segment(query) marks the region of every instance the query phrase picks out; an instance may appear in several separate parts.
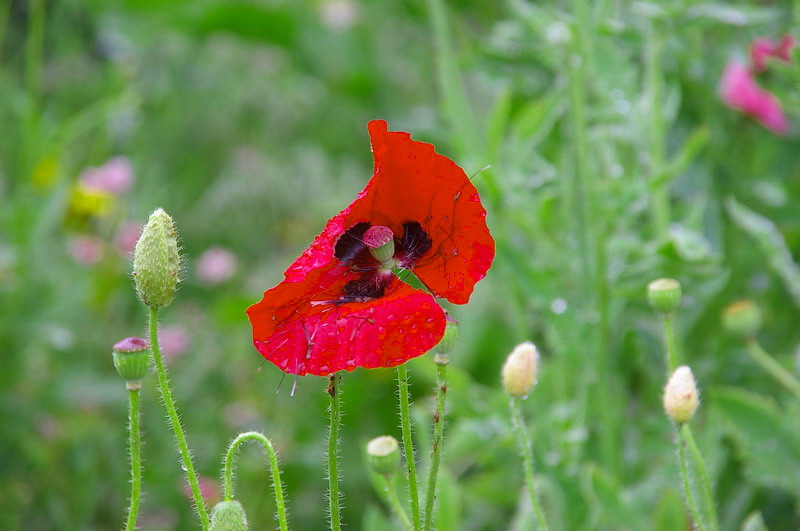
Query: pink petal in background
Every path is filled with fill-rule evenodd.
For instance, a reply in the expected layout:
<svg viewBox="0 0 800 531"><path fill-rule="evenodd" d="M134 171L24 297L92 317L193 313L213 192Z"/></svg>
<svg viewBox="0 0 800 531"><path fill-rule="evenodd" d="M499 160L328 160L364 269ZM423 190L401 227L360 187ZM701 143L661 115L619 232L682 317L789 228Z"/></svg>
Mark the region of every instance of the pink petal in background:
<svg viewBox="0 0 800 531"><path fill-rule="evenodd" d="M227 248L216 246L208 249L202 253L197 262L196 270L198 279L205 284L210 285L217 285L229 279L235 274L237 267L237 260L235 255Z"/></svg>
<svg viewBox="0 0 800 531"><path fill-rule="evenodd" d="M766 70L766 62L769 57L774 57L790 63L791 58L791 52L795 43L794 37L790 35L785 35L776 44L766 38L761 37L754 40L751 45L750 54L754 72L759 73Z"/></svg>
<svg viewBox="0 0 800 531"><path fill-rule="evenodd" d="M731 62L726 65L721 82L720 93L723 102L728 106L756 119L761 125L776 134L781 135L787 134L789 129L789 123L777 98L771 93L761 88L756 82L751 71L741 63Z"/></svg>
<svg viewBox="0 0 800 531"><path fill-rule="evenodd" d="M111 159L101 166L88 168L80 175L80 183L87 188L108 192L115 195L121 195L125 193L132 187L134 178L132 168L129 159L125 157L118 156Z"/></svg>

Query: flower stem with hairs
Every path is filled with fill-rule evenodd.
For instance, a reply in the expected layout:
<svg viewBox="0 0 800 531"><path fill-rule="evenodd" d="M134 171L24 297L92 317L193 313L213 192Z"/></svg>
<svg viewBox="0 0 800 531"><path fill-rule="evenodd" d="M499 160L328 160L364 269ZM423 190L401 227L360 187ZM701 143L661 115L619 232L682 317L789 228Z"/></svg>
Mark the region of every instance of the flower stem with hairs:
<svg viewBox="0 0 800 531"><path fill-rule="evenodd" d="M341 421L340 400L340 388L341 376L337 372L329 377L329 384L327 390L330 400L329 415L330 419L327 454L329 491L328 495L329 507L330 527L331 531L341 531L340 507L338 456L339 430Z"/></svg>
<svg viewBox="0 0 800 531"><path fill-rule="evenodd" d="M533 468L533 456L531 442L528 435L526 426L521 412L520 403L521 399L517 397L510 397L510 406L513 423L513 429L516 435L521 454L523 461L525 478L528 491L530 498L540 529L545 530L549 529L544 512L539 502L537 493L536 492Z"/></svg>
<svg viewBox="0 0 800 531"><path fill-rule="evenodd" d="M423 529L430 530L432 524L438 474L444 439L444 425L447 387L446 383L447 367L449 363L449 355L440 353L435 355L435 362L437 366L437 383L436 406L434 414L434 427L432 453L426 496Z"/></svg>
<svg viewBox="0 0 800 531"><path fill-rule="evenodd" d="M408 487L411 507L411 514L413 529L416 531L420 529L420 511L416 469L411 431L411 426L408 385L408 372L406 364L397 365L398 386L399 390L400 412L403 449L407 470Z"/></svg>
<svg viewBox="0 0 800 531"><path fill-rule="evenodd" d="M242 444L248 441L255 441L261 444L268 455L273 482L273 486L279 524L281 531L288 531L285 503L277 455L270 440L263 434L252 431L239 434L230 444L227 450L224 465L223 481L224 489L224 501L231 501L233 497L233 469L235 465L236 452Z"/></svg>
<svg viewBox="0 0 800 531"><path fill-rule="evenodd" d="M132 386L129 385L128 389L129 393L129 445L131 464L131 496L125 530L132 531L136 529L136 524L138 516L141 494L142 477L141 460L140 404L140 387Z"/></svg>
<svg viewBox="0 0 800 531"><path fill-rule="evenodd" d="M167 372L158 341L158 306L149 306L149 337L158 380L158 385L165 408L167 412L169 424L172 428L179 451L183 468L186 473L187 479L190 486L194 504L194 508L204 530L208 529L210 525L208 513L200 489L199 484L192 460L192 456L188 446L185 433L180 420L170 387Z"/></svg>

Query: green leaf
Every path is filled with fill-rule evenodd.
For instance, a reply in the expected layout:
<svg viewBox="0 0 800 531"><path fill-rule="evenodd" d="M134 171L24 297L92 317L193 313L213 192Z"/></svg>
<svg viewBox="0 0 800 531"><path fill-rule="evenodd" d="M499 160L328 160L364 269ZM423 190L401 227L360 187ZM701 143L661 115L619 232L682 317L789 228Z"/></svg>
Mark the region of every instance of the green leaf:
<svg viewBox="0 0 800 531"><path fill-rule="evenodd" d="M800 309L800 269L793 261L792 256L781 233L771 221L739 203L731 197L725 201L726 209L735 223L744 231L755 240L757 248L766 259L772 270L780 277L796 306Z"/></svg>
<svg viewBox="0 0 800 531"><path fill-rule="evenodd" d="M734 440L737 451L745 465L746 472L752 481L762 486L782 488L796 495L800 495L800 430L795 422L769 398L736 388L720 388L713 391L712 398L714 405L725 419L728 432Z"/></svg>
<svg viewBox="0 0 800 531"><path fill-rule="evenodd" d="M762 515L760 511L754 511L748 515L741 525L741 531L769 531L765 523Z"/></svg>

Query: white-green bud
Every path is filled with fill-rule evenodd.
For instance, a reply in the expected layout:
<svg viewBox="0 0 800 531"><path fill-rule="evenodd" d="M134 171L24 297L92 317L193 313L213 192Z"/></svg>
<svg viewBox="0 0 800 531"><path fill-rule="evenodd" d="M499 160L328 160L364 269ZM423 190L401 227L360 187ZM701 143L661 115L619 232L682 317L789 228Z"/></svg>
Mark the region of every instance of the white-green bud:
<svg viewBox="0 0 800 531"><path fill-rule="evenodd" d="M664 390L663 401L664 408L668 416L677 424L684 424L690 421L694 417L699 405L699 393L691 369L687 366L680 366L675 371L668 381Z"/></svg>
<svg viewBox="0 0 800 531"><path fill-rule="evenodd" d="M135 247L133 273L138 297L145 305L152 307L168 306L172 300L179 281L180 265L180 258L178 246L178 237L172 218L159 207L151 215Z"/></svg>
<svg viewBox="0 0 800 531"><path fill-rule="evenodd" d="M723 313L723 323L727 330L735 334L745 338L754 338L761 328L762 324L762 314L757 304L751 300L740 300L728 306Z"/></svg>
<svg viewBox="0 0 800 531"><path fill-rule="evenodd" d="M128 389L132 390L141 388L141 381L149 370L150 364L150 343L145 339L137 337L129 337L118 342L113 346L112 351L113 363L119 375L126 380Z"/></svg>
<svg viewBox="0 0 800 531"><path fill-rule="evenodd" d="M680 283L676 280L669 278L662 278L651 282L648 286L648 299L652 307L663 313L671 313L679 307L682 295L682 291Z"/></svg>
<svg viewBox="0 0 800 531"><path fill-rule="evenodd" d="M211 518L211 523L210 527L211 531L247 531L250 529L243 506L237 500L221 501L213 508Z"/></svg>
<svg viewBox="0 0 800 531"><path fill-rule="evenodd" d="M386 435L377 437L369 441L367 448L368 460L374 472L386 476L392 476L400 464L400 454L399 445L397 439L391 436Z"/></svg>
<svg viewBox="0 0 800 531"><path fill-rule="evenodd" d="M525 398L537 381L538 371L539 353L535 346L532 342L528 341L516 346L507 359L502 369L502 380L505 391L511 396L517 398Z"/></svg>

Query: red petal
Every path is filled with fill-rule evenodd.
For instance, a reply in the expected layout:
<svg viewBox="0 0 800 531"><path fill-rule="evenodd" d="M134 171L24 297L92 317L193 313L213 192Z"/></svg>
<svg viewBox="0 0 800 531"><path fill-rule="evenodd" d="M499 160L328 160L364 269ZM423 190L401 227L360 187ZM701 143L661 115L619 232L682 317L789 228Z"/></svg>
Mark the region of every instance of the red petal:
<svg viewBox="0 0 800 531"><path fill-rule="evenodd" d="M415 289L395 278L387 289L387 295L367 302L338 304L326 302L321 294L334 290L341 292L345 279L335 267L313 270L303 282L283 282L265 293L262 301L250 307L247 312L253 325L253 338L255 346L264 357L286 373L302 375L311 374L324 376L340 370L352 371L357 367L372 368L396 366L425 353L439 342L444 333L445 321L444 312L427 293Z"/></svg>
<svg viewBox="0 0 800 531"><path fill-rule="evenodd" d="M368 123L375 162L375 175L365 190L364 196L354 210L365 211L362 215L374 225L388 225L398 235L402 234L402 223L419 221L433 240L431 251L417 264L414 271L435 296L447 298L451 302L462 305L468 301L475 284L485 276L494 258L494 242L485 223L486 212L480 202L478 191L461 168L448 158L435 152L433 145L412 140L409 134L404 132L389 132L385 121L378 120Z"/></svg>

